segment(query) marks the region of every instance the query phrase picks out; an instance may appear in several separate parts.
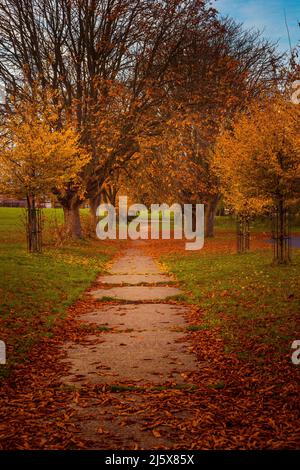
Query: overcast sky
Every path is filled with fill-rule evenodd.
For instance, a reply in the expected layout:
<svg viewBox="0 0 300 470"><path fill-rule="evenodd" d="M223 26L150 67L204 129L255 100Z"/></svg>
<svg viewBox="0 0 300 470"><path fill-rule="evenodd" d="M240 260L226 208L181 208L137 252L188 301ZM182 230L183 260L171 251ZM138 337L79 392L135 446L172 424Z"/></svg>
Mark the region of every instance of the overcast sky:
<svg viewBox="0 0 300 470"><path fill-rule="evenodd" d="M264 30L264 36L274 41L278 40L280 49L285 51L289 51L289 45L287 29L285 25L284 10L286 13L287 21L293 47L300 42L300 29L298 25L300 21L300 0L212 0L213 6L224 16L228 15L239 21L244 23L247 28L258 28Z"/></svg>

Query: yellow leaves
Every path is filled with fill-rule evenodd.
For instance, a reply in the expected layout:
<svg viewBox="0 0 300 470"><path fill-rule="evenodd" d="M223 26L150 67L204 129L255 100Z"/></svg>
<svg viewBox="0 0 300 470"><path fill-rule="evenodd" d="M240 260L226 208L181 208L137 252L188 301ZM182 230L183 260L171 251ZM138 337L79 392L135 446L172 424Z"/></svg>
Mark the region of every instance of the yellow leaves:
<svg viewBox="0 0 300 470"><path fill-rule="evenodd" d="M230 130L224 130L218 138L214 151L213 160L216 173L220 179L222 191L228 204L232 206L237 212L250 212L258 213L263 211L271 204L276 204L276 198L282 197L286 202L297 194L300 198L300 191L297 187L297 180L300 176L300 138L298 130L298 124L300 116L299 108L291 108L291 104L280 97L267 98L266 102L253 103L244 114L240 114L234 121Z"/></svg>
<svg viewBox="0 0 300 470"><path fill-rule="evenodd" d="M80 146L79 136L71 126L66 125L62 128L56 129L53 125L58 116L54 108L48 102L42 103L38 102L25 101L16 105L16 113L8 118L3 127L3 133L6 137L1 139L0 166L2 170L0 183L2 191L26 195L29 190L31 194L44 195L51 191L54 187L61 190L65 187L66 183L74 182L79 183L79 173L90 160L90 155Z"/></svg>

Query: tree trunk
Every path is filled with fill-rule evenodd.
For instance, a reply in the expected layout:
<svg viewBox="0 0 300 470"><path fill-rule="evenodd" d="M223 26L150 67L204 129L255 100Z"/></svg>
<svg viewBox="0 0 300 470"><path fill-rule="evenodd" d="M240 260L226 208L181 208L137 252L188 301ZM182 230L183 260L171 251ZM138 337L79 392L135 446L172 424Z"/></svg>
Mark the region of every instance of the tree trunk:
<svg viewBox="0 0 300 470"><path fill-rule="evenodd" d="M81 223L80 218L80 207L81 203L76 197L76 201L72 200L67 203L63 204L62 205L64 213L64 224L68 235L75 239L78 239L82 237Z"/></svg>
<svg viewBox="0 0 300 470"><path fill-rule="evenodd" d="M91 215L93 224L96 229L97 222L97 218L96 213L97 209L100 204L102 195L100 193L95 196L90 198L89 199L90 213Z"/></svg>
<svg viewBox="0 0 300 470"><path fill-rule="evenodd" d="M284 203L284 199L280 199L278 206L279 230L279 236L277 239L277 262L280 264L286 264L290 263L290 239L289 228L288 213Z"/></svg>
<svg viewBox="0 0 300 470"><path fill-rule="evenodd" d="M284 264L286 261L285 259L284 244L285 229L284 224L284 208L283 203L281 200L278 205L279 219L279 240L278 247L279 249L278 260L280 264Z"/></svg>
<svg viewBox="0 0 300 470"><path fill-rule="evenodd" d="M27 195L27 233L28 251L32 253L40 253L42 248L41 244L41 240L40 236L41 236L38 216L36 206L35 195Z"/></svg>
<svg viewBox="0 0 300 470"><path fill-rule="evenodd" d="M27 239L28 249L29 253L37 253L38 251L37 247L36 232L37 234L36 226L35 205L35 198L36 197L27 195L27 228L26 226L27 232Z"/></svg>
<svg viewBox="0 0 300 470"><path fill-rule="evenodd" d="M116 187L114 186L108 185L106 193L109 201L115 208L116 205L116 198L118 191Z"/></svg>
<svg viewBox="0 0 300 470"><path fill-rule="evenodd" d="M205 237L214 237L214 224L217 208L218 203L220 199L220 195L214 195L208 202L205 206Z"/></svg>

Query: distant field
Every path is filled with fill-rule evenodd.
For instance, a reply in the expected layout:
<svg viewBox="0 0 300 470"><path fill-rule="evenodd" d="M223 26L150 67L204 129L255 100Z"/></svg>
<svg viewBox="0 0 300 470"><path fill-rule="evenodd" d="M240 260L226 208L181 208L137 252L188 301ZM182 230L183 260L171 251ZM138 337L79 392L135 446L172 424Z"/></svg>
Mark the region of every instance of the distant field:
<svg viewBox="0 0 300 470"><path fill-rule="evenodd" d="M16 240L25 241L25 228L26 210L23 208L14 208L0 207L0 243L8 239L5 237L5 233L9 234L8 238L12 237ZM53 208L47 208L42 210L44 223L46 228L57 223L63 223L63 210L60 208L55 209ZM87 216L90 210L86 209L82 209L81 212L83 216Z"/></svg>

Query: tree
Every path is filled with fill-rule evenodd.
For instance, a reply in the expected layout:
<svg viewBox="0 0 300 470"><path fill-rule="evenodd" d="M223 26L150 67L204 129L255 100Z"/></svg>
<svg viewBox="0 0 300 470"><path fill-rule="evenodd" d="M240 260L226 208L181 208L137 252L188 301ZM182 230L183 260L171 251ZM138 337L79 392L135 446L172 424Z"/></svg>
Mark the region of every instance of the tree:
<svg viewBox="0 0 300 470"><path fill-rule="evenodd" d="M164 100L168 90L167 85L172 79L170 72L176 58L183 50L189 40L192 31L198 28L206 29L214 19L214 13L203 0L172 0L156 2L149 0L3 0L0 5L0 78L4 82L8 96L18 96L27 85L37 82L58 92L64 109L64 117L70 116L80 134L80 143L91 150L92 158L81 174L86 184L86 195L91 201L99 196L103 182L110 174L114 166L124 165L139 151L137 137L141 130L153 128L154 122L146 116L154 116L152 112ZM61 193L57 190L57 196L64 209L66 221L75 236L80 236L79 207L83 199L74 186L70 185ZM115 130L109 143L106 132L109 128Z"/></svg>
<svg viewBox="0 0 300 470"><path fill-rule="evenodd" d="M1 192L19 197L26 198L29 217L29 225L36 234L36 222L35 211L37 198L49 195L54 187L62 193L69 184L76 185L79 191L84 189L78 177L82 168L86 165L90 157L79 145L79 137L76 131L70 126L56 130L58 116L53 107L49 105L49 94L44 90L43 100L37 93L33 102L26 100L15 103L13 113L9 113L6 120L2 121L1 134L0 166L1 170L0 183Z"/></svg>
<svg viewBox="0 0 300 470"><path fill-rule="evenodd" d="M279 262L285 262L284 249L284 223L285 211L299 201L300 197L300 136L299 132L300 112L300 107L292 103L283 96L277 95L269 96L257 103L253 103L247 110L236 117L230 129L224 130L217 140L214 152L214 165L216 173L220 180L221 189L227 203L238 213L259 214L276 207L279 214L280 227L279 245Z"/></svg>
<svg viewBox="0 0 300 470"><path fill-rule="evenodd" d="M210 23L209 28L192 31L190 41L183 53L176 58L172 71L172 78L167 87L168 99L156 109L156 126L149 132L142 133L139 139L139 152L142 157L134 161L134 165L130 165L123 179L127 180L129 188L136 198L172 200L181 203L205 203L205 236L214 236L214 219L218 203L221 197L218 179L213 171L210 151L214 144L223 123L229 123L235 113L272 86L278 79L277 70L280 64L280 56L276 54L275 46L262 39L258 32L249 32L229 19L220 22Z"/></svg>
<svg viewBox="0 0 300 470"><path fill-rule="evenodd" d="M270 89L281 80L280 71L281 57L276 50L276 46L264 39L259 31L248 31L229 18L225 18L215 25L213 29L205 36L195 34L190 47L184 56L180 57L182 62L178 68L180 76L180 86L174 90L174 98L177 102L181 115L181 120L185 119L186 125L181 130L181 140L185 142L185 151L189 155L194 174L198 174L198 184L194 184L194 179L189 178L185 181L192 184L183 184L182 198L184 202L195 200L205 203L205 230L206 236L214 236L214 220L217 206L221 196L218 184L218 179L213 171L210 152L223 125L227 125L237 112L246 108L248 103L256 99L263 93Z"/></svg>

